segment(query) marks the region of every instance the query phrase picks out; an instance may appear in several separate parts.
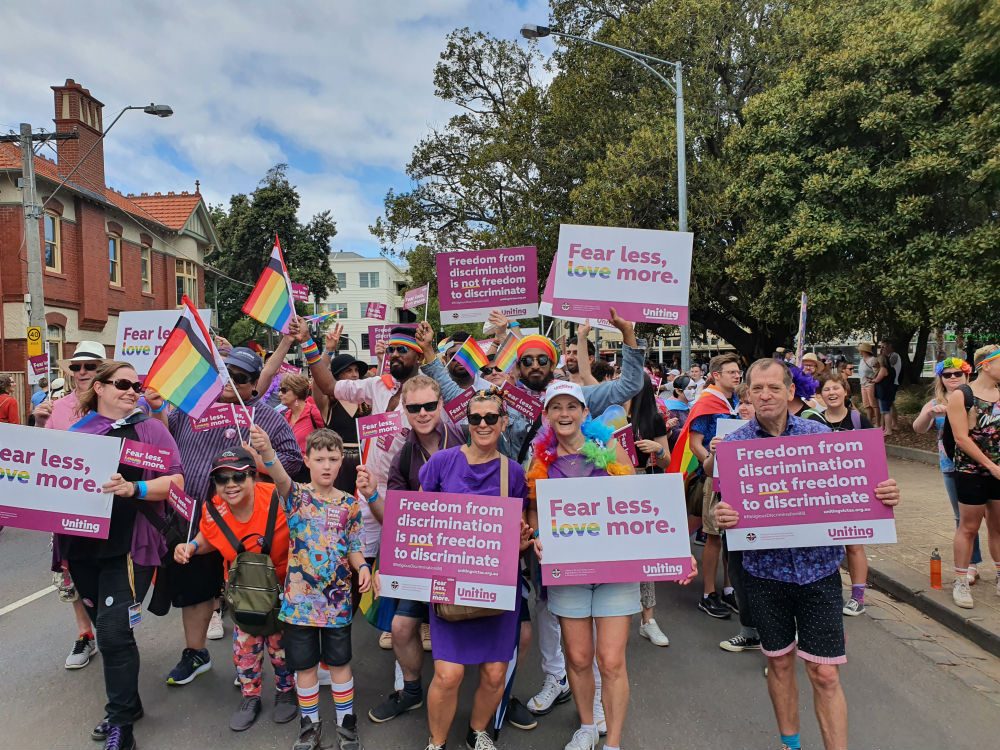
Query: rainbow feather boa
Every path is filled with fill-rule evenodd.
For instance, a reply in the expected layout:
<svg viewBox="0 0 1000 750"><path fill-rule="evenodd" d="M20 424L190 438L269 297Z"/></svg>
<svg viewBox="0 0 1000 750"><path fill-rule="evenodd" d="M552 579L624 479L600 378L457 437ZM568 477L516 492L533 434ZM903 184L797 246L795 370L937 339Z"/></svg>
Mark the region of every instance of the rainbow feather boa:
<svg viewBox="0 0 1000 750"><path fill-rule="evenodd" d="M632 467L621 464L616 459L616 449L613 440L613 428L588 416L581 427L581 431L586 440L580 451L585 460L597 468L605 470L609 475L627 475L633 473ZM535 480L548 478L549 468L558 456L558 445L555 433L547 423L533 441L533 460L526 476L530 496L535 497Z"/></svg>

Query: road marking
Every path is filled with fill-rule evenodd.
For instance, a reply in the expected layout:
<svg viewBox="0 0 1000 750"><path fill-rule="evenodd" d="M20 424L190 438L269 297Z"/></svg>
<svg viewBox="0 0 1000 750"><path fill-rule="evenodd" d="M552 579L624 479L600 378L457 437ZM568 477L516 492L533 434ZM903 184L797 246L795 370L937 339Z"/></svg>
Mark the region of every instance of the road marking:
<svg viewBox="0 0 1000 750"><path fill-rule="evenodd" d="M55 585L51 585L41 590L36 592L0 609L0 616L8 614L56 590Z"/></svg>

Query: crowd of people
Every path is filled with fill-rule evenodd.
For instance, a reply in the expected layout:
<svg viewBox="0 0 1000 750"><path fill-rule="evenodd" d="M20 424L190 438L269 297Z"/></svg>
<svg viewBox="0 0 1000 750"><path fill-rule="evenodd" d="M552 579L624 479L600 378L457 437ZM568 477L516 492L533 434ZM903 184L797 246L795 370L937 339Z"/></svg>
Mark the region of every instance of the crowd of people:
<svg viewBox="0 0 1000 750"><path fill-rule="evenodd" d="M620 750L630 701L626 649L633 626L653 646L666 647L670 640L655 618L655 588L650 582L541 586L536 481L677 471L678 445L689 445L698 463L685 485L689 534L704 550L683 585L702 577L692 605L714 619L738 617L739 631L718 645L727 652L762 651L782 749L800 750L796 656L804 660L825 748L846 748L847 705L837 672L846 659L843 617L863 613L867 568L864 546L846 547L851 587L845 602L838 570L846 549L836 546L740 552L727 549L726 533L740 518L711 482L717 447L722 440L756 440L880 426L890 433L896 375L892 349L862 344L860 410L850 385L853 365L807 355L799 366L786 362L786 351L751 363L725 353L683 372L650 360L632 325L612 311L611 323L622 335L621 357L615 365L598 359L585 324L561 347L542 334L520 335L518 324L493 312L493 355L511 332L517 338L517 361L508 373L491 363L472 373L451 357L470 334L438 341L430 324L394 328L382 351L386 373L340 351L341 328L333 325L319 346L301 318L266 363L255 351L217 340L228 374L219 402L252 409L252 422L205 430L143 385L131 365L107 359L103 345L81 341L68 364L73 388L60 399L41 399L32 412L36 426L131 438L167 451L166 474L121 465L103 487L114 496L110 535L103 540L56 536L51 567L62 599L72 603L78 635L65 668L85 668L100 647L107 704L91 735L109 750L135 748L134 724L144 716L138 688L139 654L132 627L150 587L149 612L159 615L177 607L179 662L164 678L170 686L184 686L214 667L205 640L224 637L224 602L232 614L233 667L241 698L230 720L231 731L248 731L263 710L262 666L265 652L274 672L273 722L299 722L292 750L314 750L335 741L340 750L361 750L360 710L376 725L426 707L428 750L445 750L468 666L479 674L464 744L471 750L493 750L505 724L529 732L561 703L574 702L580 723L564 750ZM377 570L386 493L403 489L516 499L521 517L517 606L496 616L452 619L432 604L384 597ZM978 527L987 523L991 558L1000 565L1000 346L977 350L972 364L948 358L936 370L935 393L913 425L917 431L938 430L942 473L956 522L954 599L959 606L972 607L969 587L979 576ZM364 596L379 597L380 646L391 648L396 661L382 702L355 707L351 631ZM394 440L359 444L356 417L398 411L407 426ZM634 464L599 417L614 406L624 410L637 448ZM510 407L503 384L517 385L541 401L542 412L533 420ZM199 502L191 522L164 503L172 483ZM531 640L537 638L543 679L541 686L526 685L517 668L532 655ZM240 575L261 575L257 589L275 592L274 611L254 605ZM475 392L460 419L452 420L442 406L471 388ZM322 685L330 686L336 718L332 725L319 717ZM896 482L880 482L874 494L886 506L900 501ZM297 346L305 361L304 372L286 372L285 358ZM426 687L421 677L428 649L434 676ZM726 419L746 420L735 432L720 431ZM246 555L253 555L257 569L247 573Z"/></svg>

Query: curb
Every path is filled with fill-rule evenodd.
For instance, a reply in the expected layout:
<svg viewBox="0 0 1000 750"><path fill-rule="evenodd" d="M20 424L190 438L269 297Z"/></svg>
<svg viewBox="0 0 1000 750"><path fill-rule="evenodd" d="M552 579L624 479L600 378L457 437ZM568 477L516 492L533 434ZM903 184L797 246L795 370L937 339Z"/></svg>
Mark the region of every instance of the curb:
<svg viewBox="0 0 1000 750"><path fill-rule="evenodd" d="M939 461L938 453L921 449L912 448L885 443L885 448L887 456L934 465L938 465Z"/></svg>

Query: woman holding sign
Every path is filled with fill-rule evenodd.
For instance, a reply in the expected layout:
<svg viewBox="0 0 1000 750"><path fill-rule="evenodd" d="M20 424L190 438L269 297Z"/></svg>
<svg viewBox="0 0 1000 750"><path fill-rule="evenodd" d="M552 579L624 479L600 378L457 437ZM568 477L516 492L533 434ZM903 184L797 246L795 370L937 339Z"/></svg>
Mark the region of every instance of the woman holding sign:
<svg viewBox="0 0 1000 750"><path fill-rule="evenodd" d="M148 418L136 407L142 386L134 369L124 362L106 361L97 368L91 386L78 398L78 420L68 428L72 431L123 438L143 443L147 449L166 449L167 472L159 475L122 463L101 489L114 496L108 539L94 539L77 536L59 537L60 553L68 562L70 575L93 623L102 653L107 700L105 717L91 733L94 739L104 739L106 749L131 750L135 745L131 724L144 714L138 691L139 655L133 630L141 621L141 604L167 546L158 528L165 526L162 508L172 482L183 488L184 481L178 448L164 424Z"/></svg>
<svg viewBox="0 0 1000 750"><path fill-rule="evenodd" d="M480 683L475 695L466 742L470 750L494 750L495 746L488 728L502 698L506 672L518 639L520 610L524 603L519 592L515 610L459 621L448 621L439 616L434 606L430 610L434 676L427 693L428 718L431 737L426 750L443 750L457 706L458 693L467 665L479 665ZM508 420L501 392L492 389L478 392L468 404L469 439L466 445L441 450L431 455L419 473L420 484L425 491L520 498L526 504L527 488L522 467L500 454L497 447ZM531 546L531 529L522 521L521 552Z"/></svg>

